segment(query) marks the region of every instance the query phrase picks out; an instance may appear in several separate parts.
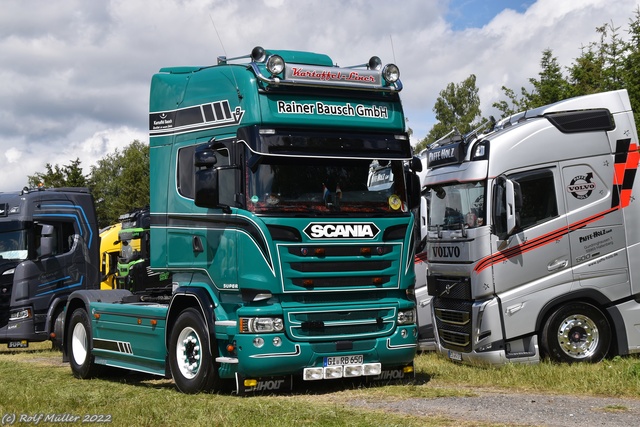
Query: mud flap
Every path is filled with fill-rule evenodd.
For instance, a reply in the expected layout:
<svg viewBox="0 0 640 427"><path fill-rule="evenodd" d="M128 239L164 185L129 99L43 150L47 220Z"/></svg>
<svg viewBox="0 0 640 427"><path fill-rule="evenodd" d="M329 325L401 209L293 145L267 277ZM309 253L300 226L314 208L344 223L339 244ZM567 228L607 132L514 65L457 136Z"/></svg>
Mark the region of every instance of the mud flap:
<svg viewBox="0 0 640 427"><path fill-rule="evenodd" d="M236 372L236 391L237 395L241 396L253 393L263 393L280 392L284 391L291 392L293 389L293 375L272 377L252 378L247 378Z"/></svg>
<svg viewBox="0 0 640 427"><path fill-rule="evenodd" d="M415 380L415 372L413 362L412 363L403 366L395 367L384 367L379 375L366 377L366 383L375 383L379 384L394 383L403 383Z"/></svg>

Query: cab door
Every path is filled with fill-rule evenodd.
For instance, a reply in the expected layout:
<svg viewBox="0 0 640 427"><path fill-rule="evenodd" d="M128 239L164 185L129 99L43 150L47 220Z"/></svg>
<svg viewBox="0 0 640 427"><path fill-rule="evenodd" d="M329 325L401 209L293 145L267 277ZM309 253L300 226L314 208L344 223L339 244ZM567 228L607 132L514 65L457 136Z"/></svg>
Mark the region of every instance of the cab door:
<svg viewBox="0 0 640 427"><path fill-rule="evenodd" d="M493 203L495 232L492 236L492 264L495 295L500 299L505 339L535 332L535 321L542 306L548 299L549 288L558 293L569 290L572 284L570 243L568 235L569 230L565 212L564 195L559 167L555 163L544 167L514 171L497 180L493 188L494 194ZM509 185L513 187L515 195L509 201ZM510 222L512 229L507 229Z"/></svg>

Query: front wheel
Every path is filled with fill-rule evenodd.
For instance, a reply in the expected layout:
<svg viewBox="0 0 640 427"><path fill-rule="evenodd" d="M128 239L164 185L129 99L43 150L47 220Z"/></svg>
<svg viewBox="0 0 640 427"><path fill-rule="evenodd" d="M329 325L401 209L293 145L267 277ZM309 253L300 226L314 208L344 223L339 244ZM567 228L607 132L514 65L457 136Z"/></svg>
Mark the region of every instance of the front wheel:
<svg viewBox="0 0 640 427"><path fill-rule="evenodd" d="M544 326L541 337L543 350L553 361L570 363L579 362L597 362L601 360L608 354L611 344L611 328L606 316L597 308L589 304L575 302L561 306L548 318Z"/></svg>
<svg viewBox="0 0 640 427"><path fill-rule="evenodd" d="M67 349L69 356L69 362L73 373L76 378L84 379L96 376L98 373L98 367L94 362L94 358L91 352L92 344L91 327L89 317L85 308L77 308L72 314L69 327L67 330Z"/></svg>
<svg viewBox="0 0 640 427"><path fill-rule="evenodd" d="M182 312L177 319L172 331L169 344L169 362L173 379L177 387L181 392L191 394L220 388L220 382L218 374L210 348L209 335L202 315L195 309L189 308Z"/></svg>

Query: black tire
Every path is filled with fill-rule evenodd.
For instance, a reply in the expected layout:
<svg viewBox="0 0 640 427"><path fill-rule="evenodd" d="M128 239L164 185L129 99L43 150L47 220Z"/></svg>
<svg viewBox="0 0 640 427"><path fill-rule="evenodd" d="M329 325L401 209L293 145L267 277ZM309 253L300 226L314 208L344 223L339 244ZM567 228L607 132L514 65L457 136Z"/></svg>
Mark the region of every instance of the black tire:
<svg viewBox="0 0 640 427"><path fill-rule="evenodd" d="M553 361L569 363L584 362L595 363L606 357L610 350L611 344L611 327L605 315L596 307L586 303L572 302L558 308L545 322L541 337L543 353Z"/></svg>
<svg viewBox="0 0 640 427"><path fill-rule="evenodd" d="M69 362L73 373L76 378L85 379L97 376L99 372L99 367L94 362L94 357L91 352L92 346L92 337L90 320L87 311L83 308L77 308L71 315L70 323L67 329L67 352L69 356Z"/></svg>
<svg viewBox="0 0 640 427"><path fill-rule="evenodd" d="M217 354L215 347L215 342L210 346L209 334L202 316L199 311L189 307L179 315L171 333L169 345L169 363L173 379L177 387L181 392L189 394L219 390L222 386L215 363L215 355L211 355L210 348Z"/></svg>

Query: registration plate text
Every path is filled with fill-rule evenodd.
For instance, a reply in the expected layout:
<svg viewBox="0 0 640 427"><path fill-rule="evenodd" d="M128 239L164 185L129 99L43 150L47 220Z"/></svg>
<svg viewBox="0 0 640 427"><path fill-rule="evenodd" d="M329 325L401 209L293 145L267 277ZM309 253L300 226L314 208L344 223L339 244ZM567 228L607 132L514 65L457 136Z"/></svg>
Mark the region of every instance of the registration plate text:
<svg viewBox="0 0 640 427"><path fill-rule="evenodd" d="M346 356L333 356L324 358L324 367L332 366L336 366L353 365L363 364L363 355L350 355Z"/></svg>

